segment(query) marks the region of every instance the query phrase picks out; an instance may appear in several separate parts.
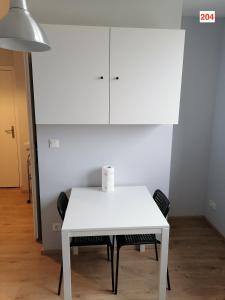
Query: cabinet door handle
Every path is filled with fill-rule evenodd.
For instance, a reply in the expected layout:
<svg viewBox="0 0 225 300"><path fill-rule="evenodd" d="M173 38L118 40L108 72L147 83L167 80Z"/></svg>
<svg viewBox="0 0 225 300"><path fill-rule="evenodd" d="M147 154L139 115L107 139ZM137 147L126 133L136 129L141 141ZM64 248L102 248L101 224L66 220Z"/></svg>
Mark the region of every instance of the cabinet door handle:
<svg viewBox="0 0 225 300"><path fill-rule="evenodd" d="M119 80L119 77L117 76L113 79L118 80Z"/></svg>
<svg viewBox="0 0 225 300"><path fill-rule="evenodd" d="M99 79L102 80L104 79L104 76L100 76Z"/></svg>

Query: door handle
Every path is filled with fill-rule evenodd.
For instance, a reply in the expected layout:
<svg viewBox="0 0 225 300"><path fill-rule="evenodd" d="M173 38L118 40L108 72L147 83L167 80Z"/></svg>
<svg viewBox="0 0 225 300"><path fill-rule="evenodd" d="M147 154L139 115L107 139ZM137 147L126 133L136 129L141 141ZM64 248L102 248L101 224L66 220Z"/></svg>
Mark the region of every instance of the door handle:
<svg viewBox="0 0 225 300"><path fill-rule="evenodd" d="M11 126L11 129L7 130L4 131L8 134L11 134L13 139L14 137L15 139L15 130L14 126Z"/></svg>

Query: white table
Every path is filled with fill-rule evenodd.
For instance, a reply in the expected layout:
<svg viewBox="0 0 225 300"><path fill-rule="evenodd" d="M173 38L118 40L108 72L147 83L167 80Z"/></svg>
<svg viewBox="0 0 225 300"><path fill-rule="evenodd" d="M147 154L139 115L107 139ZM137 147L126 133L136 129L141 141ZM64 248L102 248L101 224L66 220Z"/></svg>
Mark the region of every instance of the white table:
<svg viewBox="0 0 225 300"><path fill-rule="evenodd" d="M116 187L114 192L109 193L101 191L101 188L73 188L70 197L68 206L62 229L62 242L63 264L64 288L64 300L72 300L71 283L70 248L70 238L77 236L88 236L109 235L154 233L162 235L161 244L160 272L159 285L159 300L166 300L166 277L168 257L169 224L160 211L149 192L145 186L124 186L122 187Z"/></svg>

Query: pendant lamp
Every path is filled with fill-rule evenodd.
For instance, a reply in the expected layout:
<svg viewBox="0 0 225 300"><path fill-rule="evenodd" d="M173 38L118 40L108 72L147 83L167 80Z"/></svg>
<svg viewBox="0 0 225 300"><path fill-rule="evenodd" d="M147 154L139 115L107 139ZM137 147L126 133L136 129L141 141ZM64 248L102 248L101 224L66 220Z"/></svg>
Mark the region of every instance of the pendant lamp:
<svg viewBox="0 0 225 300"><path fill-rule="evenodd" d="M10 0L10 6L8 15L0 21L0 48L3 48L17 51L32 52L37 52L46 51L50 49L49 43L47 37L45 33L37 22L33 19L28 10L26 0Z"/></svg>

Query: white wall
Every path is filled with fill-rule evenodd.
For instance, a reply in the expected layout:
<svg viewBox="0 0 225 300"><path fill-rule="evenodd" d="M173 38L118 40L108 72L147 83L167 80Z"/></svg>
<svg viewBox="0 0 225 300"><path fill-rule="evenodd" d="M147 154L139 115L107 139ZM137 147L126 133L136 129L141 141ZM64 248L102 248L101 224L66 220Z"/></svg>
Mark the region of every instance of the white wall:
<svg viewBox="0 0 225 300"><path fill-rule="evenodd" d="M223 19L223 30L221 38L222 43L221 52L219 56L220 60L220 66L219 75L217 83L217 93L215 109L213 120L213 125L211 145L210 165L209 169L208 192L207 202L205 204L206 215L210 222L225 236L225 19ZM208 204L209 204L209 200L213 200L216 204L216 210L211 209Z"/></svg>
<svg viewBox="0 0 225 300"><path fill-rule="evenodd" d="M216 24L199 24L198 18L190 17L183 17L182 28L186 29L186 38L184 56L183 76L181 97L180 116L180 120L179 125L174 126L171 171L170 196L172 203L171 215L204 215L204 205L207 194L208 167L212 120L216 95L216 86L218 75L218 71L220 60L221 38L224 22L218 19Z"/></svg>
<svg viewBox="0 0 225 300"><path fill-rule="evenodd" d="M168 194L172 135L172 126L117 126L97 125L93 126L65 125L38 125L38 141L39 165L41 193L41 205L43 236L43 240L44 248L60 248L60 242L59 233L52 232L52 223L60 221L56 208L56 199L60 192L64 190L68 191L72 186L101 186L101 166L108 164L115 166L115 182L119 185L147 185L152 194L156 188L160 188ZM52 137L60 140L60 149L48 149L48 139Z"/></svg>
<svg viewBox="0 0 225 300"><path fill-rule="evenodd" d="M168 193L172 136L172 126L78 126L74 125L68 126L63 125L58 126L38 125L37 129L38 137L38 151L39 161L43 243L44 249L54 249L60 247L60 234L52 231L52 223L60 221L55 204L60 191L67 190L73 186L100 185L101 181L99 168L106 163L114 164L116 168L116 184L146 184L152 192L158 187ZM47 0L43 6L38 5L37 1L29 1L30 7L42 23L58 23L87 25L124 26L180 28L181 18L182 1L178 0L167 1L163 0L80 0L71 1ZM48 150L48 138L58 137L62 143L60 149Z"/></svg>

